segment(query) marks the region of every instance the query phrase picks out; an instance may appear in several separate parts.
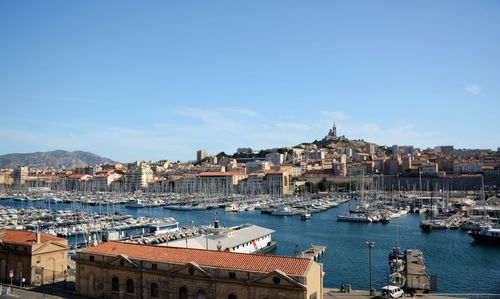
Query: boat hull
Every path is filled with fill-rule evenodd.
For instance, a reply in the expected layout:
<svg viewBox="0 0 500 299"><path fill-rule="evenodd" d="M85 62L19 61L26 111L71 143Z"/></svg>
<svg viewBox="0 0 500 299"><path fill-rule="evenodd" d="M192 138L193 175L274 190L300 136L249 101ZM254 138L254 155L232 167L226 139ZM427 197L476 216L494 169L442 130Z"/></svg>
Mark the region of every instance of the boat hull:
<svg viewBox="0 0 500 299"><path fill-rule="evenodd" d="M254 254L266 254L271 252L275 250L277 246L277 244L275 240L271 241L264 247L257 250L251 253Z"/></svg>
<svg viewBox="0 0 500 299"><path fill-rule="evenodd" d="M482 234L478 232L470 231L468 233L475 241L488 243L500 245L500 236L495 236L487 234Z"/></svg>

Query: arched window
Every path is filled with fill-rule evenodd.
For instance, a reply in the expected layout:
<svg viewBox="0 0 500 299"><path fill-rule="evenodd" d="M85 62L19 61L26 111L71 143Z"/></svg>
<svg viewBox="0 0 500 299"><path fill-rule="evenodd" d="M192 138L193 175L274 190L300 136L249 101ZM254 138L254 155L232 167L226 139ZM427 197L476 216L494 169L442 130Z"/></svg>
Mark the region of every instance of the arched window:
<svg viewBox="0 0 500 299"><path fill-rule="evenodd" d="M228 297L228 299L237 299L237 296L231 293Z"/></svg>
<svg viewBox="0 0 500 299"><path fill-rule="evenodd" d="M129 293L134 293L134 283L132 279L128 279L126 282L126 292Z"/></svg>
<svg viewBox="0 0 500 299"><path fill-rule="evenodd" d="M152 283L150 287L150 296L155 298L159 296L158 285L156 283Z"/></svg>
<svg viewBox="0 0 500 299"><path fill-rule="evenodd" d="M205 291L200 289L197 294L196 299L206 299L206 295Z"/></svg>
<svg viewBox="0 0 500 299"><path fill-rule="evenodd" d="M118 277L114 276L112 279L112 291L119 291L119 281Z"/></svg>
<svg viewBox="0 0 500 299"><path fill-rule="evenodd" d="M179 299L187 299L188 297L188 293L187 288L183 286L184 287L179 288Z"/></svg>

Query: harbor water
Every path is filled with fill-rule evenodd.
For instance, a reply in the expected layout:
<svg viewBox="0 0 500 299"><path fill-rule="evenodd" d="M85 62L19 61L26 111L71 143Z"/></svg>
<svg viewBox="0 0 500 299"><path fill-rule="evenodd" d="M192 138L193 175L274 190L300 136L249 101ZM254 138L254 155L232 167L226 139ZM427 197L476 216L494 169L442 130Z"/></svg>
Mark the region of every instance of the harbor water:
<svg viewBox="0 0 500 299"><path fill-rule="evenodd" d="M195 225L200 226L213 223L216 211L221 225L228 226L250 223L276 230L273 236L278 245L274 255L295 255L298 250L302 251L312 244L327 245L326 254L318 261L323 264L325 273L324 282L325 287L339 288L342 283L351 285L353 289L368 289L368 252L367 241L376 242L372 252L373 286L378 289L387 284L388 274L388 254L393 246L397 245L403 250L407 248L417 248L423 251L428 273L437 277L437 293L500 293L500 247L493 245L477 243L465 232L458 230L439 230L428 233L422 232L419 227L420 219L419 214L409 214L397 219L391 219L389 224L337 222L336 217L338 213L342 214L348 209L347 204L324 212L312 214L312 219L303 222L298 215L281 217L262 214L258 210L240 213L227 213L223 210L179 211L160 208L146 208L138 209L128 208L122 205L110 207L92 206L85 206L78 204L50 204L52 210L79 209L86 212L118 212L136 217L144 216L153 217L174 217L181 226ZM1 200L0 205L21 208L30 205L36 207L42 204L8 200Z"/></svg>

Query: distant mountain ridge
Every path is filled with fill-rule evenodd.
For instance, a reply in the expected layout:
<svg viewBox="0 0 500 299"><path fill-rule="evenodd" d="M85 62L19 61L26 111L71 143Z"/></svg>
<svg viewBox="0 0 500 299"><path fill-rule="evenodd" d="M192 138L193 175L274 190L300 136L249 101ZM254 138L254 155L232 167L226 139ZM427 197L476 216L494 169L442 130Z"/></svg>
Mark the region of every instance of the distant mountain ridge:
<svg viewBox="0 0 500 299"><path fill-rule="evenodd" d="M64 168L82 167L90 165L110 163L115 163L115 161L100 156L90 152L78 151L69 152L62 150L56 150L52 151L46 152L22 153L15 153L3 155L0 156L0 168L13 168L19 166L27 166L35 168L59 168L66 167Z"/></svg>

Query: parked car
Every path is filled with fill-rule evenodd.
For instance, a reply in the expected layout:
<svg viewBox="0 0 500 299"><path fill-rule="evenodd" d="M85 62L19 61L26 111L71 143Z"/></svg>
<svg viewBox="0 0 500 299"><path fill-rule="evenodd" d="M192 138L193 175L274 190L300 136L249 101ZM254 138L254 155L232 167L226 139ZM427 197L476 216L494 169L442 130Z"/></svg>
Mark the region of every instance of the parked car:
<svg viewBox="0 0 500 299"><path fill-rule="evenodd" d="M398 298L403 297L404 293L404 291L400 288L396 286L386 286L381 289L382 291L382 296L380 297L387 297L388 294L390 297L391 298Z"/></svg>

